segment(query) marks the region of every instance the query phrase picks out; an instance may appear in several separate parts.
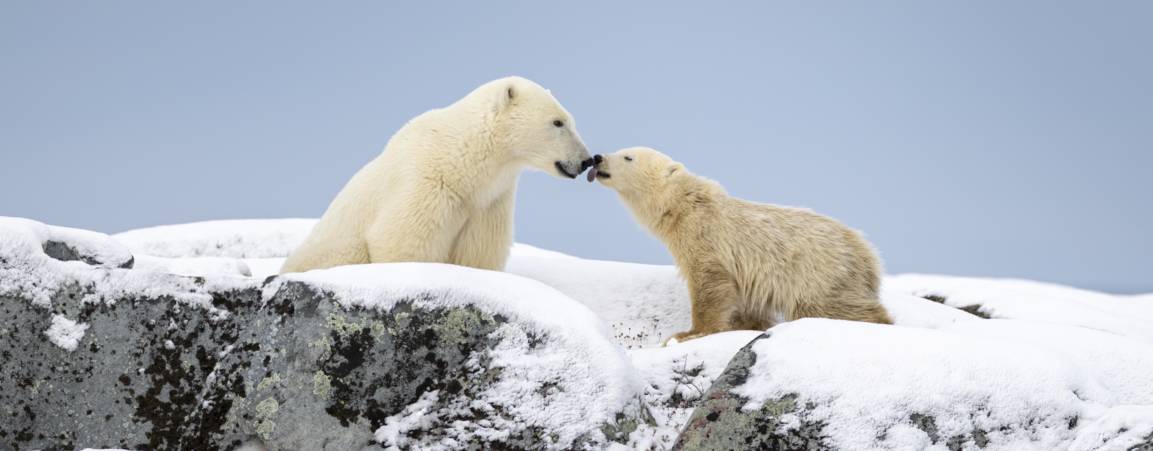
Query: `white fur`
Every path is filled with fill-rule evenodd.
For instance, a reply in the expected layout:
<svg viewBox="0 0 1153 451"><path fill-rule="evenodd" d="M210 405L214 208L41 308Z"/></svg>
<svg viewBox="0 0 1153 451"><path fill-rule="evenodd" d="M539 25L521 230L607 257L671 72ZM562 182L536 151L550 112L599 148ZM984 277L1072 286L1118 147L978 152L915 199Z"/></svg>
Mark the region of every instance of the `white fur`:
<svg viewBox="0 0 1153 451"><path fill-rule="evenodd" d="M589 156L570 115L548 91L531 81L516 76L489 82L448 107L430 111L411 120L392 137L382 154L359 171L343 188L303 244L286 261L280 272L298 272L349 264L392 262L441 262L494 270L503 269L513 238L513 210L517 180L521 169L533 168L567 178L579 174ZM553 121L563 121L563 126L556 127Z"/></svg>

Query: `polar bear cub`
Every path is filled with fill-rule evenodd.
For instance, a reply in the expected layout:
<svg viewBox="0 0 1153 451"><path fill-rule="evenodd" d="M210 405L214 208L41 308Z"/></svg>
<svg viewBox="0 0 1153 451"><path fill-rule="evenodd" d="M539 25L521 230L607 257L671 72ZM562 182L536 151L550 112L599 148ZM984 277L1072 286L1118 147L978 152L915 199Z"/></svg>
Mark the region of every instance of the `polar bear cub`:
<svg viewBox="0 0 1153 451"><path fill-rule="evenodd" d="M530 80L511 76L484 84L450 106L421 114L404 125L389 141L383 153L355 174L335 198L303 244L288 257L280 272L297 272L350 264L390 262L440 262L493 270L503 269L513 240L513 212L517 179L522 169L533 168L564 178L576 178L592 161L576 129L573 118L549 92Z"/></svg>
<svg viewBox="0 0 1153 451"><path fill-rule="evenodd" d="M730 197L718 183L690 173L679 163L652 148L628 148L606 156L596 155L589 177L616 191L638 221L666 244L689 288L692 304L692 329L672 336L678 342L724 331L740 329L765 329L777 322L807 317L820 317L891 324L890 317L878 300L881 270L878 258L860 234L832 219L807 210L752 202Z"/></svg>

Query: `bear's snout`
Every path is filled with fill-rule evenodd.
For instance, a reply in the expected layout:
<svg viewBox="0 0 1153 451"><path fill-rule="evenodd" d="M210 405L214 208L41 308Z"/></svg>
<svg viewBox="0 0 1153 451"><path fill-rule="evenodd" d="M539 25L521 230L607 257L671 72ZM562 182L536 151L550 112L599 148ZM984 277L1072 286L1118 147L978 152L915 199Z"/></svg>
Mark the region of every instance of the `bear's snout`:
<svg viewBox="0 0 1153 451"><path fill-rule="evenodd" d="M597 163L599 163L599 155L595 156L581 162L581 172L593 166Z"/></svg>
<svg viewBox="0 0 1153 451"><path fill-rule="evenodd" d="M590 159L594 162L591 164L600 164L604 159L602 155L600 154L596 154Z"/></svg>

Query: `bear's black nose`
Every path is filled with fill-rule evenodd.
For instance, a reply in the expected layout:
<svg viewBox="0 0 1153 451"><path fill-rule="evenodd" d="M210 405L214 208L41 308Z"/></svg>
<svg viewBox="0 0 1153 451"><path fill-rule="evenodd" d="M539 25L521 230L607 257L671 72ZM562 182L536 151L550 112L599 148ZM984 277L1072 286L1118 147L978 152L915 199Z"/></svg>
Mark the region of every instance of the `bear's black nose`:
<svg viewBox="0 0 1153 451"><path fill-rule="evenodd" d="M592 161L593 159L593 164L600 164L603 160L603 159L602 155L598 154L597 154L593 156Z"/></svg>
<svg viewBox="0 0 1153 451"><path fill-rule="evenodd" d="M590 159L584 160L581 163L581 172L595 164L593 158L588 158Z"/></svg>

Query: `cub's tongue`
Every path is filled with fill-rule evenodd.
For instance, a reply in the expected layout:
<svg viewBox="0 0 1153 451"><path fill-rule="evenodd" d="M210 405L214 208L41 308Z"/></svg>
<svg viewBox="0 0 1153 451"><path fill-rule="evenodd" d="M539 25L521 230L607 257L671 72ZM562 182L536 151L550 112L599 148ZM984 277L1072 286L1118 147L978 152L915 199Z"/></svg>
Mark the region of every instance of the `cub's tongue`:
<svg viewBox="0 0 1153 451"><path fill-rule="evenodd" d="M590 168L588 172L587 179L590 183L594 181L598 173L598 169L595 165Z"/></svg>

